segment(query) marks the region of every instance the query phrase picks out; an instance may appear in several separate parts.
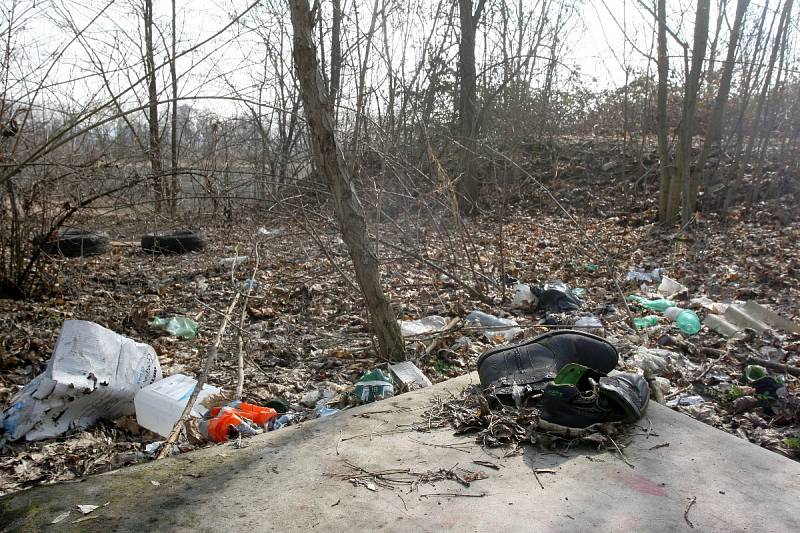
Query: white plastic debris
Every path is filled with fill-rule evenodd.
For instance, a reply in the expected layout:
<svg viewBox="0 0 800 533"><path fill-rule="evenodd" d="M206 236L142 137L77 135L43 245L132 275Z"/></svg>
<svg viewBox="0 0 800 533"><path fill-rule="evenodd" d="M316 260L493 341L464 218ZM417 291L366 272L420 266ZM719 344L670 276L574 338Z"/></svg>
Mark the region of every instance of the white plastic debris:
<svg viewBox="0 0 800 533"><path fill-rule="evenodd" d="M638 268L632 270L627 273L626 280L629 281L656 282L660 282L664 271L662 268L655 268L648 272L642 268Z"/></svg>
<svg viewBox="0 0 800 533"><path fill-rule="evenodd" d="M471 324L481 326L487 330L484 335L489 342L494 342L498 336L503 338L508 343L523 331L518 325L515 320L502 318L479 311L475 310L470 312L466 317L466 321Z"/></svg>
<svg viewBox="0 0 800 533"><path fill-rule="evenodd" d="M448 322L447 318L437 315L432 315L420 319L408 321L398 321L401 331L402 336L406 337L409 336L419 335L441 331L447 326Z"/></svg>
<svg viewBox="0 0 800 533"><path fill-rule="evenodd" d="M511 307L515 309L533 309L537 306L538 298L533 293L529 285L521 283L517 283L513 288L514 292L512 298Z"/></svg>
<svg viewBox="0 0 800 533"><path fill-rule="evenodd" d="M696 395L692 395L688 396L684 396L680 398L675 398L669 401L665 404L669 407L682 406L692 406L701 404L705 403L705 399L700 396Z"/></svg>
<svg viewBox="0 0 800 533"><path fill-rule="evenodd" d="M733 337L745 328L750 328L760 333L772 329L782 330L794 333L800 333L800 325L779 315L769 308L754 302L747 302L743 305L728 305L723 315L711 314L707 315L704 324L726 337Z"/></svg>
<svg viewBox="0 0 800 533"><path fill-rule="evenodd" d="M198 381L190 377L182 374L175 374L141 389L136 394L134 399L137 423L141 426L162 436L167 437L180 417ZM191 416L201 418L208 410L202 403L209 396L220 393L221 389L204 383L203 389L199 392L197 400L192 408Z"/></svg>
<svg viewBox="0 0 800 533"><path fill-rule="evenodd" d="M665 275L662 275L661 282L657 290L659 294L663 296L667 299L672 299L681 294L688 293L688 288L682 284Z"/></svg>
<svg viewBox="0 0 800 533"><path fill-rule="evenodd" d="M68 431L89 427L102 418L111 419L134 414L133 397L140 388L161 379L161 371L157 356L152 347L120 335L93 322L74 320L64 322L52 356L45 371L34 379L12 398L10 405L0 416L0 423L8 439L13 441L23 438L30 441L58 436Z"/></svg>
<svg viewBox="0 0 800 533"><path fill-rule="evenodd" d="M602 322L599 318L593 315L581 317L574 323L574 328L583 330L587 332L599 335L603 335L604 329Z"/></svg>
<svg viewBox="0 0 800 533"><path fill-rule="evenodd" d="M653 349L639 346L633 356L633 364L645 371L650 371L655 375L668 374L672 374L679 369L684 370L694 367L685 356L676 352L662 349Z"/></svg>
<svg viewBox="0 0 800 533"><path fill-rule="evenodd" d="M432 385L431 381L423 373L412 361L405 361L389 365L389 370L392 377L400 386L406 390L413 390L428 387Z"/></svg>

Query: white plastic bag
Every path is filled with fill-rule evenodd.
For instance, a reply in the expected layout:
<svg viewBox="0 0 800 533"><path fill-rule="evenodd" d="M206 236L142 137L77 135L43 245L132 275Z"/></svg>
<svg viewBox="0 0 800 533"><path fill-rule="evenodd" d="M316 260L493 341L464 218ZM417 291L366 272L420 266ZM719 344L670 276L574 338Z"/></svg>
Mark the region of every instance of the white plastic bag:
<svg viewBox="0 0 800 533"><path fill-rule="evenodd" d="M10 406L0 415L0 426L9 440L25 439L30 441L54 437L73 430L89 427L101 418L114 418L134 413L133 395L142 387L161 379L162 375L157 356L152 347L120 335L93 322L74 320L64 322L52 356L45 371L34 379L12 398Z"/></svg>

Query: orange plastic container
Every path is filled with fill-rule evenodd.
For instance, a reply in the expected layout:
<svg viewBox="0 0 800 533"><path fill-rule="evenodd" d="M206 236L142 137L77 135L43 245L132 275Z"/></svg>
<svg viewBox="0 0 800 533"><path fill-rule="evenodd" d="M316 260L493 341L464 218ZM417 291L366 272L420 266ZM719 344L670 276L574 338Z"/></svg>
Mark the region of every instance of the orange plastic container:
<svg viewBox="0 0 800 533"><path fill-rule="evenodd" d="M241 433L252 434L248 431L255 431L248 425L247 421L263 427L271 420L277 417L277 413L274 409L241 402L233 402L229 406L212 408L209 413L212 418L203 425L208 438L216 443L227 441L231 432L229 428L234 427Z"/></svg>

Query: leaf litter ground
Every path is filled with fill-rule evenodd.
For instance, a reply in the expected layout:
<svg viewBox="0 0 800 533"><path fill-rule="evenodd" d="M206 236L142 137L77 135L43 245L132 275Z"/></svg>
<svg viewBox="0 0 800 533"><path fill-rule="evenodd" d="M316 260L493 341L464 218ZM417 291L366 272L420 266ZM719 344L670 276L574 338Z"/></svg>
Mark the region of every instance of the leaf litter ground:
<svg viewBox="0 0 800 533"><path fill-rule="evenodd" d="M667 321L642 332L632 330L614 279L623 284L625 294L642 293L637 284L623 282L631 267L659 267L688 287L691 296L706 296L716 301L753 300L767 304L787 318L799 320L800 223L773 215L786 209L765 204L747 213L733 213L729 219L701 218L689 227L665 229L656 224L653 200L633 200L621 207L612 185L579 184L564 178L548 183L556 195L585 227L579 229L534 192L509 197L505 215L479 215L465 224L474 271L468 272L438 223L407 223L402 233L395 227L382 227L380 237L397 245L380 247L384 286L400 318L413 319L435 314L458 319L473 309L516 319L524 332L516 341L542 333L555 322L566 322L593 312L603 321L605 335L619 348L624 366L632 367L632 355L639 346L668 348L684 355L686 364L662 371L671 386L666 396L702 395L704 403L675 407L691 416L777 452L796 458L800 447L800 386L796 377L785 375L789 397L778 405L756 398L741 380L743 359L751 355L794 366L800 365L800 336L787 334L751 335L734 343L705 328L686 342ZM220 314L243 281L254 275L254 243L258 241L257 285L249 298L245 326L245 400L257 403L280 397L296 404L312 389L349 390L360 375L378 364L364 308L351 284L346 249L332 229L317 230L314 240L284 219L242 218L224 226L195 221L193 227L206 233L210 244L204 252L170 257L143 254L134 241L154 223L93 218L82 221L84 226L108 230L117 242L110 254L91 258L51 261L42 273L52 290L47 296L27 301L0 300L0 402L5 406L12 395L45 367L64 319L87 319L155 347L165 374L199 374L206 349L222 319ZM163 438L139 428L132 416L59 438L33 443L5 443L0 451L0 495L33 485L68 480L148 460L144 447ZM497 340L459 322L445 333L408 340L410 355L435 383L474 370L477 357ZM531 423L536 413L493 412L475 416L472 400L458 399L439 406L438 421L474 430L485 445L532 441ZM510 290L499 281L506 274L533 285L558 278L574 288L586 289L584 309L569 317L509 309ZM236 384L237 329L230 327L209 382L231 390ZM195 317L201 326L198 338L188 341L169 337L147 325L155 315L172 315ZM250 255L250 261L232 270L219 261L237 255ZM481 287L491 305L472 296L463 284ZM596 242L605 257L598 257L588 242ZM259 226L266 226L268 235L257 235ZM632 308L636 316L650 314Z"/></svg>

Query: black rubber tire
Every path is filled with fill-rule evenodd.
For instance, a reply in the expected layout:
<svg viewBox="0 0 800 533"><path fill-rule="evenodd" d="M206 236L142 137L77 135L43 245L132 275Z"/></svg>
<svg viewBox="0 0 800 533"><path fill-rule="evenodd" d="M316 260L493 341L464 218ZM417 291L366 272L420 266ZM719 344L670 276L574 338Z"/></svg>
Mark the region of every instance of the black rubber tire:
<svg viewBox="0 0 800 533"><path fill-rule="evenodd" d="M79 257L103 254L110 249L110 239L107 233L102 232L88 231L69 228L71 229L62 229L56 234L42 244L42 248L45 253L52 255L61 255L65 257Z"/></svg>
<svg viewBox="0 0 800 533"><path fill-rule="evenodd" d="M162 254L169 253L180 254L204 249L206 244L206 240L204 236L197 232L189 230L177 230L170 232L159 232L143 235L141 238L141 246L143 251L151 253L158 253Z"/></svg>

